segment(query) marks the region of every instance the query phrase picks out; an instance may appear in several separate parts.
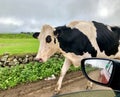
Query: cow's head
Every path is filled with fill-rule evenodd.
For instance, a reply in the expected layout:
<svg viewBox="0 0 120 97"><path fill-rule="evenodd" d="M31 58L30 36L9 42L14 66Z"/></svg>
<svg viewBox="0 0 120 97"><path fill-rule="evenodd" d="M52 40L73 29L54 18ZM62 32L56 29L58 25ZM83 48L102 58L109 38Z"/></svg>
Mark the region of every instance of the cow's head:
<svg viewBox="0 0 120 97"><path fill-rule="evenodd" d="M39 50L38 51L37 55L35 59L36 60L40 62L46 62L48 58L58 51L59 47L59 44L57 39L55 35L54 34L55 29L49 25L44 25L42 28L40 33L37 32L33 34L33 37L38 39L40 42Z"/></svg>

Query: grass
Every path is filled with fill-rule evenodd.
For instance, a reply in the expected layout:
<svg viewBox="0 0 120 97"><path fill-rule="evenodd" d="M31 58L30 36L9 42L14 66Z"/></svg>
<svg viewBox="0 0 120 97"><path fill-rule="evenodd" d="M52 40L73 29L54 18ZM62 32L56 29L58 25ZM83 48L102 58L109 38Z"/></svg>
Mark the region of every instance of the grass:
<svg viewBox="0 0 120 97"><path fill-rule="evenodd" d="M28 36L27 34L0 34L0 55L5 54L3 53L15 54L19 54L30 53L34 53L38 51L39 45L39 41L37 39L31 38L33 36L31 35Z"/></svg>
<svg viewBox="0 0 120 97"><path fill-rule="evenodd" d="M32 36L32 32L31 34L23 34L19 33L21 34L17 33L19 34L13 33L10 34L10 33L3 34L5 33L1 33L0 36L0 38L6 39L4 38L13 39L18 39L29 38L33 38Z"/></svg>

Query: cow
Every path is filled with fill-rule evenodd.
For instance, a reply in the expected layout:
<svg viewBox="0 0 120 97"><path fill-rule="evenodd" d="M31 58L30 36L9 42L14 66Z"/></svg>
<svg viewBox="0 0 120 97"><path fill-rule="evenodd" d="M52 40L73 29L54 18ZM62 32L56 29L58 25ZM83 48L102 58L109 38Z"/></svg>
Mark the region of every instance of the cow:
<svg viewBox="0 0 120 97"><path fill-rule="evenodd" d="M61 88L62 82L65 75L71 65L71 64L75 66L76 67L80 66L81 63L80 63L83 58L93 57L108 58L119 58L120 56L120 49L119 45L120 35L120 28L116 26L111 26L101 23L94 21L73 21L69 23L69 24L61 26L55 27L49 26L51 25L46 24L42 26L41 32L37 32L33 34L33 37L38 39L40 42L40 46L37 54L35 58L35 60L39 61L40 62L45 62L53 55L57 52L62 54L65 58L61 71L61 73L55 89L56 92L59 93Z"/></svg>

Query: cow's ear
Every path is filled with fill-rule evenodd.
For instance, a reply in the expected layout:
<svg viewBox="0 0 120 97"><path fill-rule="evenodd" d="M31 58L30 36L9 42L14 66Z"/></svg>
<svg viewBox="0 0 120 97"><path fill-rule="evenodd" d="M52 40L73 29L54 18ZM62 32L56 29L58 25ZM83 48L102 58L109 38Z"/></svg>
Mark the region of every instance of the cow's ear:
<svg viewBox="0 0 120 97"><path fill-rule="evenodd" d="M54 33L55 36L60 36L60 33L63 31L59 30L55 30Z"/></svg>
<svg viewBox="0 0 120 97"><path fill-rule="evenodd" d="M58 37L61 36L61 35L63 31L62 27L60 26L61 27L56 27L54 33L54 35Z"/></svg>
<svg viewBox="0 0 120 97"><path fill-rule="evenodd" d="M66 32L70 32L71 30L71 28L64 25L65 26L61 26L54 28L57 30L54 31L54 35L59 37L65 34L63 33Z"/></svg>
<svg viewBox="0 0 120 97"><path fill-rule="evenodd" d="M33 35L34 38L38 38L38 37L40 33L41 32L35 32Z"/></svg>

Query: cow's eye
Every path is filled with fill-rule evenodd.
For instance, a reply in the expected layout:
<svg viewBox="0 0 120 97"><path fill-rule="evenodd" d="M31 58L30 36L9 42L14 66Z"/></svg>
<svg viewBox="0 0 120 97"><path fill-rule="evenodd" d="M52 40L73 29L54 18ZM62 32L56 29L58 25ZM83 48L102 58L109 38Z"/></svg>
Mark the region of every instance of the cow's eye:
<svg viewBox="0 0 120 97"><path fill-rule="evenodd" d="M53 40L52 39L50 35L49 34L46 38L46 42L49 43Z"/></svg>

